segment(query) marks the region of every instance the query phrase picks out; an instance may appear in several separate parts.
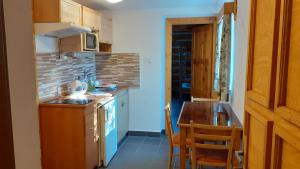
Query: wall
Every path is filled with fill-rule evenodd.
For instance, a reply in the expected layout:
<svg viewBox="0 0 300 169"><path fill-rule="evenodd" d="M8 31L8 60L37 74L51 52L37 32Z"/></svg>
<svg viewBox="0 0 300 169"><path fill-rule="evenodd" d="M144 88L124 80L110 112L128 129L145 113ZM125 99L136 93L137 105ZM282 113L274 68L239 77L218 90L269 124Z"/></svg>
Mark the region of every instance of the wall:
<svg viewBox="0 0 300 169"><path fill-rule="evenodd" d="M197 8L163 9L134 10L130 11L116 11L112 13L113 19L113 52L120 53L137 53L140 55L141 83L140 89L130 89L129 93L130 103L130 130L135 131L151 131L158 132L164 128L164 93L165 69L164 71L165 63L165 19L168 17L184 17L207 16L216 14L219 8L215 6L211 7L206 6Z"/></svg>
<svg viewBox="0 0 300 169"><path fill-rule="evenodd" d="M5 22L7 46L8 64L11 101L13 131L15 156L16 169L41 169L40 153L39 130L38 115L36 99L37 95L36 88L35 67L33 39L32 34L32 0L4 0L4 6Z"/></svg>
<svg viewBox="0 0 300 169"><path fill-rule="evenodd" d="M234 81L233 88L234 90L232 104L233 109L237 114L238 118L242 123L244 119L244 104L245 98L246 76L247 55L248 49L248 37L249 25L250 5L250 1L248 0L243 0L238 2L238 12L236 24L236 38L235 42L236 42L235 52Z"/></svg>

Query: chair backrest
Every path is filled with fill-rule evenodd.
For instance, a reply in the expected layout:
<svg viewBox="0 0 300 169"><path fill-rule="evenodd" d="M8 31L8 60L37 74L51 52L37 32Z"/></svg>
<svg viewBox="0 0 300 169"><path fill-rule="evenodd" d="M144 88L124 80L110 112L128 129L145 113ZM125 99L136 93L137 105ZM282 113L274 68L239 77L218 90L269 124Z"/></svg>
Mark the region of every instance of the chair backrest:
<svg viewBox="0 0 300 169"><path fill-rule="evenodd" d="M173 137L172 137L174 134L172 125L171 114L171 108L169 102L165 107L165 117L166 133L167 134L169 141L170 147L173 147Z"/></svg>
<svg viewBox="0 0 300 169"><path fill-rule="evenodd" d="M191 97L191 102L195 102L206 101L220 101L218 99L206 98L196 98L192 96Z"/></svg>
<svg viewBox="0 0 300 169"><path fill-rule="evenodd" d="M197 152L206 150L211 151L216 151L216 152L220 151L227 152L227 161L226 165L227 169L229 169L231 165L233 149L235 134L235 127L215 126L208 125L196 124L192 121L191 122L191 130L192 150L192 155L193 157L197 157ZM195 162L197 161L192 161Z"/></svg>

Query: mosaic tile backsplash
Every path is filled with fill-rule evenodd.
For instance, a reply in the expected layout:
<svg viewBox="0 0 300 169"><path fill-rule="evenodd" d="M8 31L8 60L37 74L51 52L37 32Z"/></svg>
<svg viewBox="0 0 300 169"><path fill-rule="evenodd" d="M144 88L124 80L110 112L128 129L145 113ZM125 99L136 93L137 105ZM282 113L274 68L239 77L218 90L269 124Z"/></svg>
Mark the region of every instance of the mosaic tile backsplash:
<svg viewBox="0 0 300 169"><path fill-rule="evenodd" d="M79 77L83 78L85 73L89 77L96 77L95 54L91 53L87 55L88 54L82 54L82 57L79 53L77 57L69 57L61 59L57 53L49 53L45 54L37 54L36 56L38 89L40 99L45 99L51 97L56 97L61 93L63 96L69 92L69 85L71 82Z"/></svg>
<svg viewBox="0 0 300 169"><path fill-rule="evenodd" d="M57 96L61 94L64 95L68 94L70 90L69 84L74 80L80 77L82 80L85 74L89 77L95 78L104 82L115 83L119 85L125 85L131 87L140 87L140 75L139 56L136 54L97 54L96 57L94 53L76 53L76 56L70 56L61 58L58 53L46 53L44 54L36 54L37 81L38 83L39 99L41 100Z"/></svg>
<svg viewBox="0 0 300 169"><path fill-rule="evenodd" d="M100 55L96 55L96 75L97 79L101 79L103 82L116 83L119 85L126 85L132 87L140 87L140 59L138 54L132 53L116 53L118 54L107 55L104 54Z"/></svg>

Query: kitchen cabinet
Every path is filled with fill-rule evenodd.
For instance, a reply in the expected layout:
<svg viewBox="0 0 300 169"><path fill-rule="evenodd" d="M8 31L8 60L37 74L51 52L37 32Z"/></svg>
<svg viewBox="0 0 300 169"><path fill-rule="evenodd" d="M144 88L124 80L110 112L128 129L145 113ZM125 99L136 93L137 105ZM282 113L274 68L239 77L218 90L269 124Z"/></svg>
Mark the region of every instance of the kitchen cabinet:
<svg viewBox="0 0 300 169"><path fill-rule="evenodd" d="M73 23L73 24L81 26L82 22L82 5L73 1L69 0L35 0L33 1L34 5L33 7L34 9L34 22L37 23L47 23L64 22Z"/></svg>
<svg viewBox="0 0 300 169"><path fill-rule="evenodd" d="M125 136L126 136L129 129L129 103L128 90L123 90L125 91L120 92L117 97L118 106L117 107L117 120L118 138L118 143L120 143Z"/></svg>
<svg viewBox="0 0 300 169"><path fill-rule="evenodd" d="M97 109L96 104L91 103L87 105L66 105L44 104L40 104L39 108L40 126L41 147L42 157L42 169L61 169L65 168L88 169L93 169L98 163L98 136L99 138L97 123Z"/></svg>
<svg viewBox="0 0 300 169"><path fill-rule="evenodd" d="M99 12L84 6L82 8L82 26L92 28L90 29L95 30L99 31L100 29L101 17Z"/></svg>
<svg viewBox="0 0 300 169"><path fill-rule="evenodd" d="M100 37L99 41L102 43L108 44L112 44L113 35L112 31L113 27L112 18L106 15L102 14L101 15L101 23L100 30L99 34L100 32Z"/></svg>

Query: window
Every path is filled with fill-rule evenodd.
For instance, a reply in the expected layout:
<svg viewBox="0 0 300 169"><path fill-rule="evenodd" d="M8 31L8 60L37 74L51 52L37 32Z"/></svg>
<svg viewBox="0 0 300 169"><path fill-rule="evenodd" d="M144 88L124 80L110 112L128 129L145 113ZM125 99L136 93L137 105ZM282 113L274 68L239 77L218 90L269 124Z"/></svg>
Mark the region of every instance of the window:
<svg viewBox="0 0 300 169"><path fill-rule="evenodd" d="M234 71L235 55L235 21L234 17L235 17L233 13L231 16L231 54L230 71L230 76L229 91L231 96L233 91L233 87Z"/></svg>
<svg viewBox="0 0 300 169"><path fill-rule="evenodd" d="M221 19L218 25L217 43L216 59L215 68L215 74L214 87L214 91L218 91L217 92L221 89L219 89L220 71L220 62L221 44L222 37L223 25L223 19Z"/></svg>

